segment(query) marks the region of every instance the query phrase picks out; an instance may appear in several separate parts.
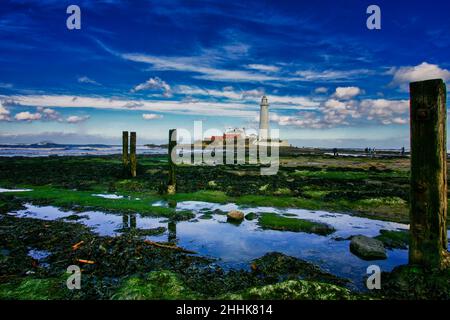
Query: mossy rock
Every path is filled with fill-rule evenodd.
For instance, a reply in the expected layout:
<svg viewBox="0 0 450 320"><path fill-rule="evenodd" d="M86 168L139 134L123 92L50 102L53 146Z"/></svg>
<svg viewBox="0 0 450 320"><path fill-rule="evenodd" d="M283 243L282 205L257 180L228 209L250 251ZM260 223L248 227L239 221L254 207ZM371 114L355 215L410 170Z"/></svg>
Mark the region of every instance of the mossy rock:
<svg viewBox="0 0 450 320"><path fill-rule="evenodd" d="M182 210L184 211L177 211L170 216L169 219L173 221L186 221L195 218L195 214L193 212L186 210Z"/></svg>
<svg viewBox="0 0 450 320"><path fill-rule="evenodd" d="M279 282L287 280L295 280L299 279L320 282L324 282L339 285L344 285L348 283L348 279L339 278L332 274L322 270L321 268L311 263L295 257L289 256L279 252L270 252L259 258L253 260L251 266L253 274L257 275L259 278L263 278L271 282Z"/></svg>
<svg viewBox="0 0 450 320"><path fill-rule="evenodd" d="M176 208L177 206L177 201L172 199L169 199L167 202L169 208Z"/></svg>
<svg viewBox="0 0 450 320"><path fill-rule="evenodd" d="M66 217L60 218L60 220L77 221L83 219L89 219L89 216L87 215L79 215L73 214L71 215L70 215Z"/></svg>
<svg viewBox="0 0 450 320"><path fill-rule="evenodd" d="M408 249L410 235L408 230L391 231L382 229L381 231L380 229L380 235L376 236L375 239L380 240L387 248L392 249L396 248L401 249Z"/></svg>
<svg viewBox="0 0 450 320"><path fill-rule="evenodd" d="M64 295L65 283L62 279L52 278L43 279L33 278L28 278L16 283L0 284L0 299L11 300L40 300L61 299Z"/></svg>
<svg viewBox="0 0 450 320"><path fill-rule="evenodd" d="M389 273L382 273L382 279L381 294L383 298L389 299L404 300L408 299L417 300L450 300L450 268L440 271L433 271L422 268L421 267L404 265L395 268Z"/></svg>
<svg viewBox="0 0 450 320"><path fill-rule="evenodd" d="M320 235L328 235L334 232L336 230L327 224L323 223L300 219L283 217L274 213L264 213L260 215L258 223L264 229L268 229L284 231L302 232L319 234Z"/></svg>
<svg viewBox="0 0 450 320"><path fill-rule="evenodd" d="M288 196L292 195L292 191L288 188L279 188L273 192L273 195L280 196Z"/></svg>
<svg viewBox="0 0 450 320"><path fill-rule="evenodd" d="M167 229L164 227L159 227L147 229L136 228L132 228L124 227L125 228L120 228L115 230L115 232L125 233L129 233L133 235L145 237L146 236L155 236L163 234Z"/></svg>
<svg viewBox="0 0 450 320"><path fill-rule="evenodd" d="M258 217L256 213L251 212L245 215L245 219L251 221L251 220L255 220Z"/></svg>
<svg viewBox="0 0 450 320"><path fill-rule="evenodd" d="M115 300L174 300L187 299L189 300L199 298L198 294L195 293L186 287L177 275L169 271L152 271L145 278L131 277L124 281L117 291L111 298Z"/></svg>
<svg viewBox="0 0 450 320"><path fill-rule="evenodd" d="M348 289L330 284L300 280L289 280L281 283L259 287L254 287L246 290L240 293L228 294L222 297L223 299L242 300L240 299L249 300L257 299L255 300L304 300L351 300L357 298Z"/></svg>
<svg viewBox="0 0 450 320"><path fill-rule="evenodd" d="M376 239L372 238L362 235L351 236L350 251L357 256L362 259L367 260L380 260L387 259L387 255L386 250L382 242Z"/></svg>

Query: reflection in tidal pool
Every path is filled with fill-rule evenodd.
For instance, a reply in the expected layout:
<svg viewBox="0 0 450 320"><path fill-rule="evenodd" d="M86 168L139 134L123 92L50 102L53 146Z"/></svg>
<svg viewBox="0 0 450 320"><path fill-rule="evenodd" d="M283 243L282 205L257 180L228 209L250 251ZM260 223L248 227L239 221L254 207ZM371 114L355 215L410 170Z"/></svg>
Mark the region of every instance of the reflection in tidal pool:
<svg viewBox="0 0 450 320"><path fill-rule="evenodd" d="M201 255L218 259L217 263L226 268L249 268L249 262L269 252L276 251L317 264L323 269L341 277L349 278L361 287L367 267L372 264L379 265L382 271L389 271L395 266L407 263L408 250L388 250L388 259L377 261L364 261L349 252L349 240L341 240L353 235L360 234L373 237L379 234L380 229L394 230L407 229L407 225L351 216L346 214L298 209L279 209L268 207L240 207L234 204L220 204L191 201L177 203L176 210L189 210L195 213L195 218L188 221L176 222L161 218L147 217L136 214L118 214L95 211L79 213L69 211L65 212L51 206L40 207L27 204L26 209L10 214L15 216L49 220L61 219L76 215L81 218L74 223L82 223L90 227L99 234L113 236L132 229L143 230L165 227L166 231L158 235L144 237L156 241L167 241L197 252ZM238 225L228 223L225 213L231 210L241 210L244 214L251 213L273 212L278 214L326 223L334 227L337 231L328 236L297 232L264 230L259 227L257 219L251 221L245 220ZM206 213L211 214L211 219L199 218ZM154 205L165 205L162 201Z"/></svg>

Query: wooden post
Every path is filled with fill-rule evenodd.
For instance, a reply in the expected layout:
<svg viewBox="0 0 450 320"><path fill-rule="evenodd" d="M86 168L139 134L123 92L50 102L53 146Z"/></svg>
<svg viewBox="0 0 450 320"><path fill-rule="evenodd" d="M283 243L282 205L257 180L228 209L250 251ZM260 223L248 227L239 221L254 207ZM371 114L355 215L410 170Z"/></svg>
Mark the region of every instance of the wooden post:
<svg viewBox="0 0 450 320"><path fill-rule="evenodd" d="M448 258L447 247L447 230L446 226L447 210L447 180L446 111L446 88L443 80L438 79L410 83L411 163L410 230L409 264L418 265L435 269L444 267Z"/></svg>
<svg viewBox="0 0 450 320"><path fill-rule="evenodd" d="M237 152L238 148L237 147L237 138L238 137L234 136L232 141L233 143L233 165L236 164L237 164L237 157L238 159Z"/></svg>
<svg viewBox="0 0 450 320"><path fill-rule="evenodd" d="M136 132L131 132L130 141L130 163L131 175L132 177L136 177L137 162L136 155Z"/></svg>
<svg viewBox="0 0 450 320"><path fill-rule="evenodd" d="M176 129L170 129L169 132L168 154L169 172L169 180L167 189L167 193L170 194L175 194L176 192L176 166L172 158L172 153L173 153L177 143L177 133Z"/></svg>
<svg viewBox="0 0 450 320"><path fill-rule="evenodd" d="M249 138L245 138L245 153L244 158L245 156L244 160L245 158L244 164L249 164L250 160L249 162L250 146L250 140Z"/></svg>
<svg viewBox="0 0 450 320"><path fill-rule="evenodd" d="M126 169L127 168L129 163L128 146L128 131L123 131L122 134L122 160L124 169Z"/></svg>
<svg viewBox="0 0 450 320"><path fill-rule="evenodd" d="M224 132L223 137L223 142L222 140L223 144L223 165L226 165L226 161L227 155L226 147L227 143L226 139L226 135Z"/></svg>
<svg viewBox="0 0 450 320"><path fill-rule="evenodd" d="M169 230L168 237L168 242L171 243L176 243L177 235L176 222L174 221L169 221L168 224L168 232Z"/></svg>

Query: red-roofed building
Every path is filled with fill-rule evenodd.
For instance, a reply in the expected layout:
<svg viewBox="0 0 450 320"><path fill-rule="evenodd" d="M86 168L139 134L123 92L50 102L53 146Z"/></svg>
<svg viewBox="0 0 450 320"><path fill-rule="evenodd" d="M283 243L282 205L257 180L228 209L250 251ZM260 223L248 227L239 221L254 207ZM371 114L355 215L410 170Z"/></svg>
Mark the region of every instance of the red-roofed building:
<svg viewBox="0 0 450 320"><path fill-rule="evenodd" d="M236 138L234 137L239 138L243 135L240 133L227 133L227 134L219 136L211 136L210 139L211 142L217 141L221 141L224 139L224 135L226 140L230 140Z"/></svg>

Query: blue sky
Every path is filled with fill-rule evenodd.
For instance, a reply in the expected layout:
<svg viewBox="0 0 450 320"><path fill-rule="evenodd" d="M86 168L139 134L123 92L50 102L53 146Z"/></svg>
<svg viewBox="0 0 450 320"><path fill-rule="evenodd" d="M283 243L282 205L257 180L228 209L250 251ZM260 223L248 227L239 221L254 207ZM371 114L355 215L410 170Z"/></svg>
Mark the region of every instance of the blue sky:
<svg viewBox="0 0 450 320"><path fill-rule="evenodd" d="M269 98L271 127L280 129L280 136L299 146L323 146L397 148L409 145L408 82L433 78L450 79L450 38L449 3L443 1L379 1L149 1L74 1L47 0L41 1L5 0L0 3L0 142L36 142L44 140L72 143L120 143L121 130L136 130L140 143L165 142L170 128L184 128L193 130L193 121L202 120L204 128L257 127L259 102L264 93ZM71 3L81 7L81 30L68 30L66 26L66 9ZM375 3L381 8L381 30L369 30L366 26L366 8Z"/></svg>

